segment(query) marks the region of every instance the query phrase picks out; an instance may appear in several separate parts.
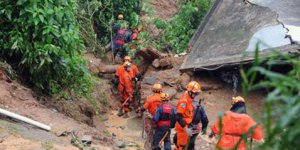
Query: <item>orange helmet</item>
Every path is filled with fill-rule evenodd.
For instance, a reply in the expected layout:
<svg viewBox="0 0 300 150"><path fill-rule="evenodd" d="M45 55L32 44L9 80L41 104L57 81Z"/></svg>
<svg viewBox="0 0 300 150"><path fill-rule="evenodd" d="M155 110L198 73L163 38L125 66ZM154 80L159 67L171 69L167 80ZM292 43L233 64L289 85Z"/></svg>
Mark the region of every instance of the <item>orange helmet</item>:
<svg viewBox="0 0 300 150"><path fill-rule="evenodd" d="M117 16L119 20L122 20L124 18L123 14L120 14Z"/></svg>
<svg viewBox="0 0 300 150"><path fill-rule="evenodd" d="M168 94L166 93L161 93L160 96L161 100L169 100L170 99Z"/></svg>
<svg viewBox="0 0 300 150"><path fill-rule="evenodd" d="M239 96L235 97L233 97L231 103L233 105L237 103L238 102L244 102L245 104L245 101L243 97Z"/></svg>
<svg viewBox="0 0 300 150"><path fill-rule="evenodd" d="M188 83L187 90L188 91L195 93L198 93L198 95L201 91L201 87L199 83L195 81L192 81Z"/></svg>
<svg viewBox="0 0 300 150"><path fill-rule="evenodd" d="M152 88L152 91L155 92L161 92L162 90L162 85L160 84L154 84Z"/></svg>
<svg viewBox="0 0 300 150"><path fill-rule="evenodd" d="M124 62L125 61L131 62L131 60L130 56L125 56L124 58Z"/></svg>

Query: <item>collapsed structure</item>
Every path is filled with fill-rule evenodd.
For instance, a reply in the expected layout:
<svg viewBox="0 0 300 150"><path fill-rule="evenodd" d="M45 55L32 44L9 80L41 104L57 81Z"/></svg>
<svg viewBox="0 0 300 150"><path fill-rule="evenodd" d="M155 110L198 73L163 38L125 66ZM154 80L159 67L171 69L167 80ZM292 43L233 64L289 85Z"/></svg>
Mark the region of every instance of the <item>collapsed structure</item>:
<svg viewBox="0 0 300 150"><path fill-rule="evenodd" d="M274 50L278 50L285 53L298 51L300 48L300 0L283 0L285 1L272 0L215 0L213 5L208 13L199 26L198 29L190 41L188 48L189 53L181 67L181 71L192 70L194 71L203 69L214 70L225 66L234 65L242 63L250 63L254 58L254 52L257 47L260 51L260 55L264 55Z"/></svg>

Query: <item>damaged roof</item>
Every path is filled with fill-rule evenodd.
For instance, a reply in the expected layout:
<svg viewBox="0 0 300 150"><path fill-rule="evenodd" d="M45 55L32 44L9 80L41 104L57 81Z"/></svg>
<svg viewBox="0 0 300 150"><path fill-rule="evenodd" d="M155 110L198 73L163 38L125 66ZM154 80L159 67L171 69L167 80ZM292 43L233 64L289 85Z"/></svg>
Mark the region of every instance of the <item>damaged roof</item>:
<svg viewBox="0 0 300 150"><path fill-rule="evenodd" d="M189 46L189 53L181 67L181 71L190 70L195 70L204 69L213 70L225 66L249 62L253 61L253 57L256 46L258 46L260 50L260 55L264 55L273 50L278 50L285 52L295 51L299 49L300 37L300 0L219 0L215 0L212 7L198 28L198 29L190 41Z"/></svg>

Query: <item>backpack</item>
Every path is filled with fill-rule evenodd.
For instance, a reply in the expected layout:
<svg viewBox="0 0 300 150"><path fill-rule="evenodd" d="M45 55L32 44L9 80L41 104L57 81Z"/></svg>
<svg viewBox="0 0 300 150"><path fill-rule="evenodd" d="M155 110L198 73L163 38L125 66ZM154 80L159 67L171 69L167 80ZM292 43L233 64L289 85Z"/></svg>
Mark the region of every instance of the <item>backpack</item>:
<svg viewBox="0 0 300 150"><path fill-rule="evenodd" d="M125 34L127 30L125 29L122 29L118 30L118 31L115 38L115 43L120 45L124 45L125 44L126 36Z"/></svg>

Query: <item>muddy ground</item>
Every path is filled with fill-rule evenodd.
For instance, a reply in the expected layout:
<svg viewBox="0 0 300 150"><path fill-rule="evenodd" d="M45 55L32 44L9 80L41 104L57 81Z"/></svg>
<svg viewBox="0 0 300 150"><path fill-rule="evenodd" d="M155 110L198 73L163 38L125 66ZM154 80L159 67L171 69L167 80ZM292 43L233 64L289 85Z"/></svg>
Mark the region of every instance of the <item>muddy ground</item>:
<svg viewBox="0 0 300 150"><path fill-rule="evenodd" d="M207 131L209 134L211 125L215 122L219 114L224 112L228 110L231 106L231 99L234 93L233 90L233 85L225 83L218 74L211 74L206 72L202 72L192 73L189 77L184 73L180 73L179 68L182 61L183 57L178 58L173 58L173 68L169 69L156 69L150 66L147 71L144 75L144 80L142 83L143 102L151 93L151 87L153 83L161 83L164 85L164 91L169 92L176 91L173 95L171 102L175 107L179 97L184 91L183 86L187 85L185 80L195 80L199 82L206 90L197 98L206 98L202 105L205 107L210 122ZM109 115L109 117L105 124L109 133L115 135L115 138L121 141L130 141L135 143L139 145L139 148L136 147L131 149L143 149L144 145L144 139L142 139L142 119L136 116L135 112L131 112L130 118L126 119L116 116L117 111L113 110ZM266 94L262 91L256 91L250 93L246 99L247 105L247 110L249 114L255 118L259 118L260 113L262 110L263 99ZM208 139L207 135L202 135L197 138L196 147L197 150L201 149L208 150L214 149L214 143ZM237 95L242 95L241 87L238 85ZM174 129L171 134L174 135ZM170 85L163 84L165 82Z"/></svg>

